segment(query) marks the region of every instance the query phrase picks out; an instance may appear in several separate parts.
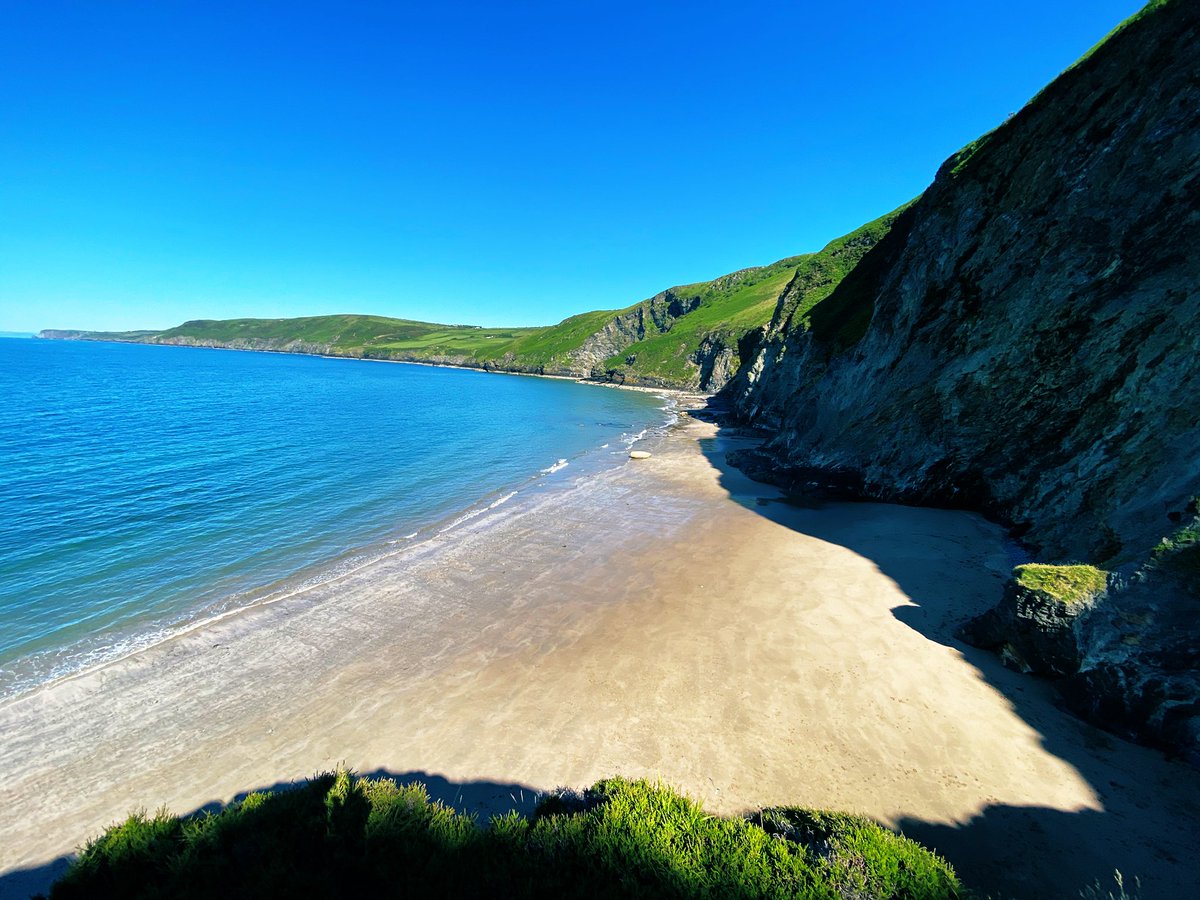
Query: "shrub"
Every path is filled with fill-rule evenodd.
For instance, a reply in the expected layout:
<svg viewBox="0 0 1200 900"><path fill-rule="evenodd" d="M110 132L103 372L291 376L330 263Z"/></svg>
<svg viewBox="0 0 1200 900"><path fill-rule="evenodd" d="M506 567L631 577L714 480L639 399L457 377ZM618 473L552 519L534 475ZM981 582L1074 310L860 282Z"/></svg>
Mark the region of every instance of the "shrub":
<svg viewBox="0 0 1200 900"><path fill-rule="evenodd" d="M253 794L219 812L184 817L136 814L90 843L51 891L51 899L90 898L389 897L414 895L475 897L858 898L955 898L965 895L951 867L918 845L861 818L793 809L768 810L750 819L716 817L665 786L621 779L601 781L585 792L550 794L528 820L515 812L492 818L487 827L430 798L423 784L357 778L341 771L323 774L292 790Z"/></svg>

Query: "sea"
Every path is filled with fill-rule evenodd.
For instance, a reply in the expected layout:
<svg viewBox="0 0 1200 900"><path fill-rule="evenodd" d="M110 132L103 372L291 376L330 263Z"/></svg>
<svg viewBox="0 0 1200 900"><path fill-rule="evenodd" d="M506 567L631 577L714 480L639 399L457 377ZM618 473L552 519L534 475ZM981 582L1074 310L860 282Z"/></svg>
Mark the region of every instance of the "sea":
<svg viewBox="0 0 1200 900"><path fill-rule="evenodd" d="M237 609L286 596L380 558L487 517L497 518L523 493L559 489L626 461L630 445L674 420L673 402L667 395L611 389L565 380L484 373L472 370L286 354L131 344L0 338L0 700L125 656Z"/></svg>

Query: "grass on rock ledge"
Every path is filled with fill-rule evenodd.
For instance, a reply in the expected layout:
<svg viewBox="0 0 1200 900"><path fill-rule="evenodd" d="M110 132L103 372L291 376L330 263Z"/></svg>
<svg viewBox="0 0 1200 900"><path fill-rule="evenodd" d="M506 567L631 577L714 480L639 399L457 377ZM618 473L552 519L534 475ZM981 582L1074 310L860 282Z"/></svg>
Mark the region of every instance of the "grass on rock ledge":
<svg viewBox="0 0 1200 900"><path fill-rule="evenodd" d="M49 895L54 900L72 898L455 897L840 898L914 900L967 897L950 865L919 845L862 818L790 808L768 809L748 819L715 817L669 788L641 781L604 780L582 793L567 791L548 795L529 819L513 811L482 826L472 817L430 800L424 785L359 778L343 771L323 774L290 791L253 794L219 812L186 817L134 815L87 845Z"/></svg>
<svg viewBox="0 0 1200 900"><path fill-rule="evenodd" d="M1108 578L1104 571L1089 565L1056 565L1031 563L1017 566L1012 573L1018 584L1027 589L1040 591L1068 605L1085 601L1105 590Z"/></svg>

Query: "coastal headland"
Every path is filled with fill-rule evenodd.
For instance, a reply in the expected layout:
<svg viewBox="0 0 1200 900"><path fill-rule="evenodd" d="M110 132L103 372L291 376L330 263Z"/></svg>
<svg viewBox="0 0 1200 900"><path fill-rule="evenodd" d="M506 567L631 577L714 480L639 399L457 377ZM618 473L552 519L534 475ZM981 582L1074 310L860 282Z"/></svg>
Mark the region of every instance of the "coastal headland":
<svg viewBox="0 0 1200 900"><path fill-rule="evenodd" d="M1142 879L1144 897L1182 896L1200 877L1189 836L1200 830L1200 790L1195 771L1061 713L1048 684L1004 669L996 657L954 640L956 625L994 604L1015 558L1002 530L975 514L869 503L799 504L727 467L724 455L747 441L686 416L652 446L653 456L520 502L421 545L279 602L253 608L114 664L49 686L0 707L6 822L0 861L0 896L46 887L60 857L137 807L187 812L344 764L359 772L426 779L441 799L480 813L531 807L537 792L614 775L663 779L718 813L739 813L773 804L799 804L866 813L945 854L970 885L1005 896L1066 897L1115 869Z"/></svg>

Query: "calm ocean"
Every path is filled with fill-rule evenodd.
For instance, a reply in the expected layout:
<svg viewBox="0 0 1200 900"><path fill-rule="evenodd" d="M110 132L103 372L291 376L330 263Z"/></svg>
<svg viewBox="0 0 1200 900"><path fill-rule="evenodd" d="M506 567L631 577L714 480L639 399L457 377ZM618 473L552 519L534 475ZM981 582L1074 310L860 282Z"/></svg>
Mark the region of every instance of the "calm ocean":
<svg viewBox="0 0 1200 900"><path fill-rule="evenodd" d="M0 339L0 697L18 693L45 681L127 653L199 620L317 581L489 509L494 515L514 491L553 489L554 484L621 461L632 438L667 421L663 398L645 393L600 389L567 381L483 374L471 371L276 354L101 343Z"/></svg>

